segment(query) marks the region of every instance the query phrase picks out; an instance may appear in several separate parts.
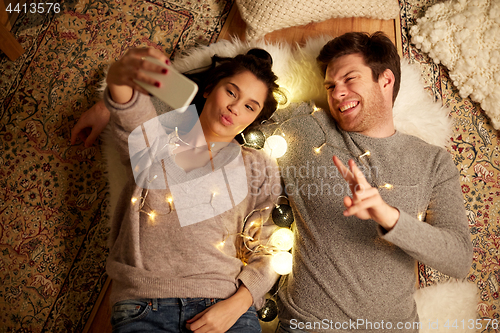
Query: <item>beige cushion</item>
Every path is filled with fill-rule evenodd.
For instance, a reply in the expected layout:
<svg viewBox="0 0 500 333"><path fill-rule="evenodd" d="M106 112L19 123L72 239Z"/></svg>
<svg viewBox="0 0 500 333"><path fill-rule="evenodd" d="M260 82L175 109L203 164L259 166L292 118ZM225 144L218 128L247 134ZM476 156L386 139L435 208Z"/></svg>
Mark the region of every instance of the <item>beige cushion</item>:
<svg viewBox="0 0 500 333"><path fill-rule="evenodd" d="M259 38L270 32L284 28L303 25L313 22L320 22L335 17L363 17L387 20L397 18L399 14L399 4L397 0L299 0L236 0L242 18L247 23L246 40L251 40Z"/></svg>

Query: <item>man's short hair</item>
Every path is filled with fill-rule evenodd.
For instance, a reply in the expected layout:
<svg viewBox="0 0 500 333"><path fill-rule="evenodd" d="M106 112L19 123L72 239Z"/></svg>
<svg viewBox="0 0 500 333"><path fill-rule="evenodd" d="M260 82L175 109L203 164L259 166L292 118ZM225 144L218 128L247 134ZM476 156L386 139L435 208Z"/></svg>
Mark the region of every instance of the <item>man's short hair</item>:
<svg viewBox="0 0 500 333"><path fill-rule="evenodd" d="M371 68L374 81L378 81L379 76L387 69L391 70L395 77L393 92L393 105L399 91L401 78L401 65L399 55L395 46L389 38L383 32L379 31L371 35L367 33L357 32L350 32L335 38L327 43L322 49L316 59L324 78L328 65L331 61L343 56L353 54L361 54L366 65Z"/></svg>

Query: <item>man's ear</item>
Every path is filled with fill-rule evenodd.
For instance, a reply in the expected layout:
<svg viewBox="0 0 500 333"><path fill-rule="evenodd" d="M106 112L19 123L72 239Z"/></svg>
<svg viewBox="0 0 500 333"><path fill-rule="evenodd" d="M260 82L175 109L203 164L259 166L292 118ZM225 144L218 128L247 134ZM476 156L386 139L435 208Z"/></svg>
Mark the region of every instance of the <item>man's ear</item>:
<svg viewBox="0 0 500 333"><path fill-rule="evenodd" d="M385 88L394 87L395 77L393 73L390 69L386 69L380 76L379 78L379 82L381 85L381 87L385 89Z"/></svg>

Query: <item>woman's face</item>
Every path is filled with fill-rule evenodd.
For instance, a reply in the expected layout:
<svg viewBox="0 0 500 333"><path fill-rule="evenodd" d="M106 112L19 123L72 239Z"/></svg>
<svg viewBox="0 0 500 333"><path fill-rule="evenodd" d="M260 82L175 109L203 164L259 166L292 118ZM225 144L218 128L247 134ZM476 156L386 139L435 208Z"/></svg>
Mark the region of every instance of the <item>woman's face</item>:
<svg viewBox="0 0 500 333"><path fill-rule="evenodd" d="M204 96L206 100L203 110L200 116L200 121L207 142L228 142L232 141L234 137L240 133L255 120L263 108L267 95L268 90L265 84L249 71L245 71L230 77L224 78L209 92L205 92Z"/></svg>

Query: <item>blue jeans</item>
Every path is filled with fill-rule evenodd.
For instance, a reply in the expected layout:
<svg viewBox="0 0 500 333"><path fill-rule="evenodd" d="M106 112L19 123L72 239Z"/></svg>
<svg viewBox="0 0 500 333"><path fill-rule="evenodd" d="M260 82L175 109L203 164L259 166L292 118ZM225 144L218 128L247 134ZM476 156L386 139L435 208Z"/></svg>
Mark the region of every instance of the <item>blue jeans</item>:
<svg viewBox="0 0 500 333"><path fill-rule="evenodd" d="M112 311L111 321L114 333L151 332L161 332L184 333L191 332L186 327L186 321L216 303L223 299L189 298L167 298L165 299L151 299L129 300L118 302L113 306ZM251 306L227 332L236 333L261 333L261 330L255 307Z"/></svg>

